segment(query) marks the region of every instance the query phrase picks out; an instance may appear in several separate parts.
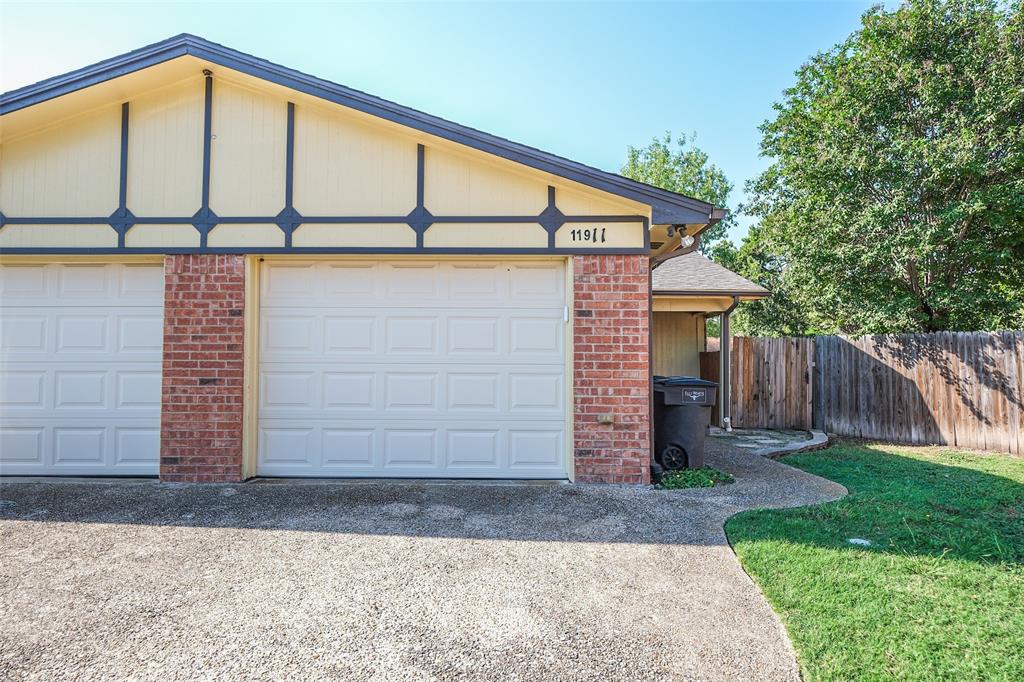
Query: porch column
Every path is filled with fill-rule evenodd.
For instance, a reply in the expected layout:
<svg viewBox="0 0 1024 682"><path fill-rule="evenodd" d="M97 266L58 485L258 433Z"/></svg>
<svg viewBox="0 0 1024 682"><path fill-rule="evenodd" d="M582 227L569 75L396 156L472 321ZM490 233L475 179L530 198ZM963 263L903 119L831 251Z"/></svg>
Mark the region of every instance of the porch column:
<svg viewBox="0 0 1024 682"><path fill-rule="evenodd" d="M731 335L730 322L731 314L739 304L740 300L738 296L734 296L732 304L722 313L721 319L720 342L720 378L719 392L720 424L728 431L732 431L731 414Z"/></svg>

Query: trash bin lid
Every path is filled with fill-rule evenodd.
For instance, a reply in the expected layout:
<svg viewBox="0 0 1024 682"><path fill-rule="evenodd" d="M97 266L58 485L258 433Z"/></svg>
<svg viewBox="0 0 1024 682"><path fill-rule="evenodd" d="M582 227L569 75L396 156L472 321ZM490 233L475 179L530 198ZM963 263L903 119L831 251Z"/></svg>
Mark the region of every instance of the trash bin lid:
<svg viewBox="0 0 1024 682"><path fill-rule="evenodd" d="M682 386L705 387L718 387L717 383L712 381L690 376L663 376L655 375L654 382L659 385L668 386Z"/></svg>

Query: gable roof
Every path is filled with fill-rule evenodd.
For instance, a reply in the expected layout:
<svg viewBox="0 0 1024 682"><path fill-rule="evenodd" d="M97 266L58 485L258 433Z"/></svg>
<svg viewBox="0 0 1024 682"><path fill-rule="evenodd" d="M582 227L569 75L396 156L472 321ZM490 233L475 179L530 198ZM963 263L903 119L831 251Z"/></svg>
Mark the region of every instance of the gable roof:
<svg viewBox="0 0 1024 682"><path fill-rule="evenodd" d="M59 76L53 77L0 95L0 116L168 61L188 55L387 120L613 194L652 206L652 224L704 224L710 221L715 208L712 204L636 181L437 117L234 50L190 34L182 34Z"/></svg>
<svg viewBox="0 0 1024 682"><path fill-rule="evenodd" d="M652 271L652 290L655 295L735 295L747 297L765 297L771 294L768 290L748 280L694 251L690 253L672 258L663 262Z"/></svg>

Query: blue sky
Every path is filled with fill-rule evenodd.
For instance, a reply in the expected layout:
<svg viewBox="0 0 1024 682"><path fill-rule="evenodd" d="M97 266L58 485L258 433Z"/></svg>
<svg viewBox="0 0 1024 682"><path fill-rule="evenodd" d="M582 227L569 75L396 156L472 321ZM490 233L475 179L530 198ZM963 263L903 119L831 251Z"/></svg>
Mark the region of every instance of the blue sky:
<svg viewBox="0 0 1024 682"><path fill-rule="evenodd" d="M0 89L5 91L103 59L187 31L243 51L443 117L611 171L619 171L628 145L639 146L665 131L697 135L697 142L735 185L732 208L743 199L742 185L768 164L758 156L758 124L771 115L771 105L793 80L793 72L811 55L832 46L858 27L859 17L872 3L854 1L826 3L515 3L406 4L278 3L0 3ZM750 220L742 216L732 238L744 235Z"/></svg>

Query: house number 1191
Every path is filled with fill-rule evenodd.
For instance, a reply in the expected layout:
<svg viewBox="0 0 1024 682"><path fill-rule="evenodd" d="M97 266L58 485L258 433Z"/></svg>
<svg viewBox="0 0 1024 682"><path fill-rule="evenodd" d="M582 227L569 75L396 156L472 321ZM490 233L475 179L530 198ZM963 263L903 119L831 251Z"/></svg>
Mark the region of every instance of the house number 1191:
<svg viewBox="0 0 1024 682"><path fill-rule="evenodd" d="M603 243L606 241L605 228L585 228L581 229L571 229L571 240L574 242L580 242Z"/></svg>

